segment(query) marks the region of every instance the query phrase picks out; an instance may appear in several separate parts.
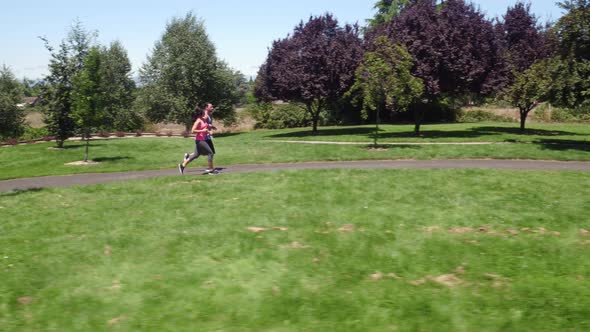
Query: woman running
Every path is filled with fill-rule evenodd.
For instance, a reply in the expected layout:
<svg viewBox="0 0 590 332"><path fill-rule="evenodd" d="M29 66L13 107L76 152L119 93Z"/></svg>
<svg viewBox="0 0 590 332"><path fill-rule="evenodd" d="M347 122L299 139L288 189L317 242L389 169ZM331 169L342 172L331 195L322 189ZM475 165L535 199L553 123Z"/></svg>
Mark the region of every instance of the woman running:
<svg viewBox="0 0 590 332"><path fill-rule="evenodd" d="M201 155L208 155L208 169L205 171L211 174L217 174L213 166L213 152L211 148L206 142L207 136L211 134L207 120L207 116L205 112L201 107L197 107L196 112L197 118L192 127L191 132L196 134L195 141L195 150L193 154L189 155L189 159L185 159L183 163L178 165L179 172L183 175L184 174L184 170L188 164Z"/></svg>

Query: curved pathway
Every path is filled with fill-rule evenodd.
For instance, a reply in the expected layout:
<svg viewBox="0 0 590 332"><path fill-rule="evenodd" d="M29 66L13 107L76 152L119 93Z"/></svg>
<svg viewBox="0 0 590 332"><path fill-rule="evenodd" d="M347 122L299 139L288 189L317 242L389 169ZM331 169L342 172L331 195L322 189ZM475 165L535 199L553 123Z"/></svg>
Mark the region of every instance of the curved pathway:
<svg viewBox="0 0 590 332"><path fill-rule="evenodd" d="M590 171L590 161L562 161L528 160L472 159L447 159L443 160L378 160L315 162L231 165L220 169L227 174L287 170L324 169L464 169L468 168L477 169L522 170ZM90 173L59 176L48 176L32 178L26 178L0 181L0 191L23 190L38 188L46 188L85 185L141 179L163 176L179 176L178 169L170 169L105 173ZM203 174L202 169L192 168L187 168L184 175L198 175Z"/></svg>

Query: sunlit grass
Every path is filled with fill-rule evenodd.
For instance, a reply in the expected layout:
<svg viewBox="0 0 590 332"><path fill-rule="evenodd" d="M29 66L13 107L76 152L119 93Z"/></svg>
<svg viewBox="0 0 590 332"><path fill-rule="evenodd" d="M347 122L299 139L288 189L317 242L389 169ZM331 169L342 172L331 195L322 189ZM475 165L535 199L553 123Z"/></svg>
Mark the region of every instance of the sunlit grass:
<svg viewBox="0 0 590 332"><path fill-rule="evenodd" d="M366 147L373 142L371 135L373 128L369 126L321 128L319 135L311 136L308 129L264 130L245 133L219 135L215 140L217 153L216 164L223 165L254 163L294 162L330 160L411 159L486 158L515 159L590 160L590 125L535 125L530 128L530 134L519 136L517 128L504 123L424 125L424 138L412 137L412 127L407 125L393 126L383 126L379 143L396 142L462 142L483 141L509 144L475 145L402 145L386 146L382 149L372 150ZM79 142L67 142L65 150L52 150L53 142L0 148L0 179L93 172L105 172L173 168L181 161L184 153L193 151L194 143L192 139L162 137L158 138L135 138L96 140L91 142L90 159L98 161L99 165L69 166L64 164L82 160L84 156L84 145ZM366 142L368 145L336 145L283 143L276 140L310 140ZM207 162L202 158L194 161L193 166L203 167Z"/></svg>
<svg viewBox="0 0 590 332"><path fill-rule="evenodd" d="M546 172L459 170L326 170L251 174L227 174L214 177L183 176L93 186L0 193L0 326L7 331L49 330L86 331L113 329L128 331L146 330L253 331L390 331L553 331L590 329L590 238L583 230L590 230L590 174L583 172Z"/></svg>

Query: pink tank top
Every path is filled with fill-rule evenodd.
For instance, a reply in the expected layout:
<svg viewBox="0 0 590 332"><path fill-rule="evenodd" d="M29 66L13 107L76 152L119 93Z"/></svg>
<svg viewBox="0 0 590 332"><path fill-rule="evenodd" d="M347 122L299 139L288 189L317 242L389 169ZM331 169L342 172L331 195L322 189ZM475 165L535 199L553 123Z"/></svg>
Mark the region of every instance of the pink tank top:
<svg viewBox="0 0 590 332"><path fill-rule="evenodd" d="M202 141L206 140L207 133L205 132L200 132L196 134L195 140ZM202 130L208 127L208 124L201 119L201 120L197 126L197 130Z"/></svg>

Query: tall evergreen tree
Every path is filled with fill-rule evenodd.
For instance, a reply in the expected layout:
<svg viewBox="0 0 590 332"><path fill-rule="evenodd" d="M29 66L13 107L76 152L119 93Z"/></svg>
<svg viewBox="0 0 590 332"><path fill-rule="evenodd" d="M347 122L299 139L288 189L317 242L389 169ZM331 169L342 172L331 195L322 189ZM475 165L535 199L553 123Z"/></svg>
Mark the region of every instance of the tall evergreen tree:
<svg viewBox="0 0 590 332"><path fill-rule="evenodd" d="M567 11L566 14L559 19L555 27L555 31L558 40L560 53L562 57L572 58L576 60L586 60L590 61L590 0L567 0L558 3L560 7Z"/></svg>
<svg viewBox="0 0 590 332"><path fill-rule="evenodd" d="M134 101L135 83L131 76L132 68L126 50L119 41L111 42L110 47L101 49L101 56L100 71L101 81L100 85L101 95L101 104L104 108L105 115L102 126L108 129L113 129L123 131L138 129L142 123L141 116L135 112L132 107Z"/></svg>
<svg viewBox="0 0 590 332"><path fill-rule="evenodd" d="M43 88L41 97L45 105L45 121L49 133L54 136L58 147L61 148L66 139L73 136L77 125L72 117L72 94L74 77L80 72L84 65L84 60L97 33L86 31L78 20L71 29L67 38L60 43L59 50L55 51L46 38L41 38L45 43L47 49L51 55L49 66L49 73L44 80L46 84Z"/></svg>
<svg viewBox="0 0 590 332"><path fill-rule="evenodd" d="M24 111L16 106L22 102L23 94L22 87L8 67L4 65L0 69L0 139L13 138L18 138L24 131Z"/></svg>
<svg viewBox="0 0 590 332"><path fill-rule="evenodd" d="M144 109L147 117L152 121L166 121L184 124L187 130L191 128L195 104L206 102L212 102L216 107L216 117L227 118L232 116L235 99L235 93L231 72L224 63L217 59L215 48L213 44L209 39L202 21L198 20L193 13L188 13L182 18L173 18L167 25L161 40L157 41L152 52L140 71L140 80L143 85L138 101L139 105Z"/></svg>
<svg viewBox="0 0 590 332"><path fill-rule="evenodd" d="M88 161L88 153L90 137L92 131L101 125L104 115L103 92L101 88L103 85L100 71L101 67L101 53L99 47L91 47L85 58L84 65L81 70L77 73L73 81L74 85L72 92L72 117L80 130L84 139L86 140L84 161Z"/></svg>
<svg viewBox="0 0 590 332"><path fill-rule="evenodd" d="M372 19L367 20L370 27L375 27L382 24L389 22L400 14L401 11L412 3L417 2L414 0L380 0L375 3L373 8L377 10L377 12Z"/></svg>

